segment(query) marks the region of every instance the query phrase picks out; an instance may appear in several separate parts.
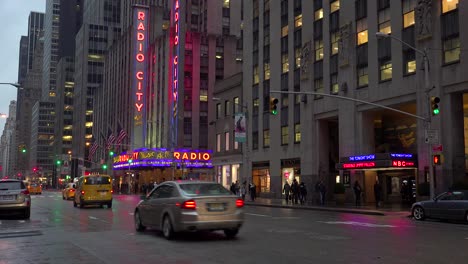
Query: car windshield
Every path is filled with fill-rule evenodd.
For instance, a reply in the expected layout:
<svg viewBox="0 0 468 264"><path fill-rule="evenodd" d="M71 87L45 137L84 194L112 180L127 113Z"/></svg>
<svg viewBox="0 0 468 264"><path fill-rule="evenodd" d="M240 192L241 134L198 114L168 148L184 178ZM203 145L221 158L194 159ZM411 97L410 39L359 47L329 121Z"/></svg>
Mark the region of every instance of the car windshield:
<svg viewBox="0 0 468 264"><path fill-rule="evenodd" d="M110 184L111 180L110 177L96 176L92 176L94 177L86 177L84 180L84 184L87 185L97 185L106 184Z"/></svg>
<svg viewBox="0 0 468 264"><path fill-rule="evenodd" d="M38 187L38 185L36 184L32 184L29 186L34 187Z"/></svg>
<svg viewBox="0 0 468 264"><path fill-rule="evenodd" d="M23 189L25 188L23 183L19 181L7 181L3 182L0 182L0 190L16 190Z"/></svg>
<svg viewBox="0 0 468 264"><path fill-rule="evenodd" d="M202 183L198 184L180 184L180 187L185 194L191 196L200 196L211 195L209 196L215 195L213 196L220 195L230 195L231 193L225 188L222 185L214 183Z"/></svg>

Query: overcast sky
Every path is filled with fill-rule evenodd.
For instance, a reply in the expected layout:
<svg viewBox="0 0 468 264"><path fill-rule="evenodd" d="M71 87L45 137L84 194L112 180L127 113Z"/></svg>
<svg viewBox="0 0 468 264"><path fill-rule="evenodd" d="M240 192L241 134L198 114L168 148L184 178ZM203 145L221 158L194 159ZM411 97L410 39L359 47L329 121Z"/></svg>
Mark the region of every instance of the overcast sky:
<svg viewBox="0 0 468 264"><path fill-rule="evenodd" d="M31 11L40 12L45 13L46 0L0 0L0 83L16 83L18 79L19 43L22 35L27 36L28 26L28 18ZM0 85L0 113L8 114L8 107L11 100L16 100L17 91L13 86L5 85ZM5 119L0 117L0 136L3 131L5 123Z"/></svg>

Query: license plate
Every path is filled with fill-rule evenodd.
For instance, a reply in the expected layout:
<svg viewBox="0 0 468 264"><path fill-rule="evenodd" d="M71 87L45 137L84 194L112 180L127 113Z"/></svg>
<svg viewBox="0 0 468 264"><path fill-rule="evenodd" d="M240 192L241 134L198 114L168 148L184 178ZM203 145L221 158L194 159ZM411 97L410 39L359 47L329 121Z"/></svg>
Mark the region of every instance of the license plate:
<svg viewBox="0 0 468 264"><path fill-rule="evenodd" d="M0 195L0 200L7 200L7 201L11 200L15 200L15 195L2 195L1 197Z"/></svg>
<svg viewBox="0 0 468 264"><path fill-rule="evenodd" d="M224 204L220 203L213 203L209 204L209 210L212 211L223 211L224 209Z"/></svg>
<svg viewBox="0 0 468 264"><path fill-rule="evenodd" d="M102 191L100 192L101 196L105 196L107 193L107 191Z"/></svg>

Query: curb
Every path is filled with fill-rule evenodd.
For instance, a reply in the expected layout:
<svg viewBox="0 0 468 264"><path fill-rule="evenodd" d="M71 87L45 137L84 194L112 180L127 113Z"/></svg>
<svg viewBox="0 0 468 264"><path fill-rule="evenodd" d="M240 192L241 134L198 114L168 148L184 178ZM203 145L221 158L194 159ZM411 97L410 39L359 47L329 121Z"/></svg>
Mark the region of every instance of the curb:
<svg viewBox="0 0 468 264"><path fill-rule="evenodd" d="M338 208L322 207L317 207L303 206L299 207L282 205L267 204L253 203L245 203L246 206L251 206L270 207L277 208L296 209L307 210L316 211L337 212L346 213L359 214L368 215L385 216L385 213L378 211L357 210L355 209Z"/></svg>

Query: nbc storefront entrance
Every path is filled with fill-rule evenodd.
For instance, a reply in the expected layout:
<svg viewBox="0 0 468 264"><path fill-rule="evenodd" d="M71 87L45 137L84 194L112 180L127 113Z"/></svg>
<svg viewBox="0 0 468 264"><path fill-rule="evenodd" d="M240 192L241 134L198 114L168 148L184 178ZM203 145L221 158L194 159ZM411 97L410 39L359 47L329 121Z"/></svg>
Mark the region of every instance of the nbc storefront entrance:
<svg viewBox="0 0 468 264"><path fill-rule="evenodd" d="M380 185L380 194L382 202L389 204L405 204L409 205L416 200L416 193L417 159L414 154L380 153L376 154L342 157L336 167L341 173L345 187L347 187L349 195L347 197L350 203L354 198L353 185L357 179L363 190L362 197L362 201L367 204L375 204L374 186L377 181Z"/></svg>

